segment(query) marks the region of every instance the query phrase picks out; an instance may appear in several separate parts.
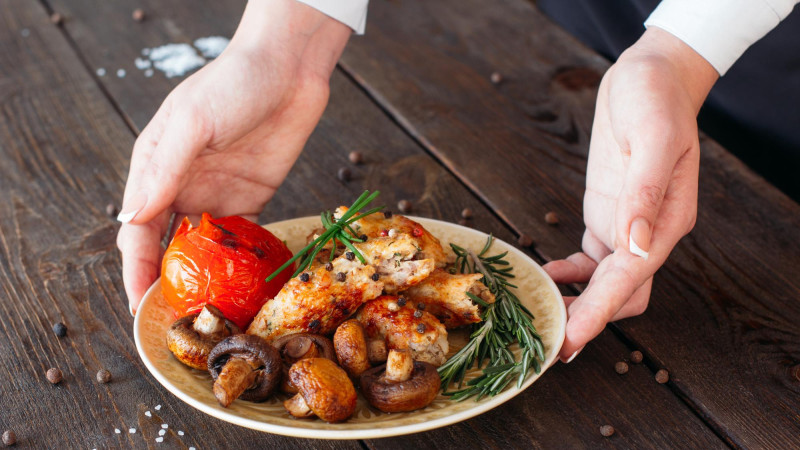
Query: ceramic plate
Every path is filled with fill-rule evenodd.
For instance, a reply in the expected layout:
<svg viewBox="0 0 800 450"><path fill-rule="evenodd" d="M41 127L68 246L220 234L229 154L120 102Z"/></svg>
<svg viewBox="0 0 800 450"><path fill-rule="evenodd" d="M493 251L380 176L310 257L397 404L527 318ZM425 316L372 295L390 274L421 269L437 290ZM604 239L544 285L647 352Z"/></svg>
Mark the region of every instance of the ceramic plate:
<svg viewBox="0 0 800 450"><path fill-rule="evenodd" d="M441 394L425 409L407 413L386 414L371 408L360 395L355 414L345 423L330 424L318 419L294 419L283 409L282 402L286 397L277 396L264 403L236 401L227 409L218 404L212 393L212 379L208 373L188 368L176 360L168 350L165 341L166 331L175 319L173 311L166 303L161 293L159 279L147 292L138 310L134 324L134 337L140 357L155 378L167 389L184 402L216 418L245 427L277 434L307 438L344 439L378 438L413 433L433 429L466 420L498 406L517 395L537 380L555 361L565 336L566 313L562 298L555 284L537 264L523 253L505 242L496 240L490 254L508 251L507 259L515 267L517 294L526 307L535 315L534 323L545 343L546 357L541 374L532 374L520 389L514 383L498 396L485 398L478 402L471 399L461 402L453 402ZM485 245L487 234L454 224L423 218L412 218L422 224L448 248L450 242L478 251ZM282 240L294 251L301 249L310 231L319 225L319 217L315 216L274 223L264 226ZM466 333L453 333L449 335L451 355L466 343ZM479 375L479 371L474 369L468 372L468 378Z"/></svg>

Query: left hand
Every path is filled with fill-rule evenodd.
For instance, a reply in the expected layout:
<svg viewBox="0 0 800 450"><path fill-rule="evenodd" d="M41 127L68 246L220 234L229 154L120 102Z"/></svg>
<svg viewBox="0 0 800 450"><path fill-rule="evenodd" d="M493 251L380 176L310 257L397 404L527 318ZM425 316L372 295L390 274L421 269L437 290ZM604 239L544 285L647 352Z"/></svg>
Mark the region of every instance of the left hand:
<svg viewBox="0 0 800 450"><path fill-rule="evenodd" d="M590 283L580 296L565 298L569 314L565 341L560 354L562 361L570 362L589 341L600 333L608 322L641 314L647 307L654 273L665 261L677 242L693 228L696 217L700 153L696 117L705 97L718 76L711 65L677 38L652 26L636 44L626 51L605 75L599 89L590 147L584 205L585 231L582 244L583 251L545 265L545 269L557 283Z"/></svg>

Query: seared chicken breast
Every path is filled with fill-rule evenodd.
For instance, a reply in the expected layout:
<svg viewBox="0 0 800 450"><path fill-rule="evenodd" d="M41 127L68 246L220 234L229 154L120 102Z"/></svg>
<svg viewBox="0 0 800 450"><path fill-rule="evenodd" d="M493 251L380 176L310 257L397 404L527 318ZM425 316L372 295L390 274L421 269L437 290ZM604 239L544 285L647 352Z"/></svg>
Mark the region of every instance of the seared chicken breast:
<svg viewBox="0 0 800 450"><path fill-rule="evenodd" d="M368 302L359 310L356 317L364 327L368 340L384 339L387 349L409 349L414 359L438 366L444 363L449 347L446 328L434 315L417 308L415 304L393 295L384 295Z"/></svg>
<svg viewBox="0 0 800 450"><path fill-rule="evenodd" d="M258 335L270 342L284 335L302 332L308 332L318 334L330 334L365 302L379 296L382 292L384 285L378 277L374 277L377 269L371 265L364 265L356 259L352 261L341 255L332 262L332 270L327 270L325 265L315 266L304 272L308 275L307 282L303 274L289 280L275 298L265 303L248 328L247 333Z"/></svg>
<svg viewBox="0 0 800 450"><path fill-rule="evenodd" d="M449 329L481 321L479 307L465 294L469 292L489 303L495 302L495 297L481 281L482 274L451 274L438 268L426 279L402 293L407 300L415 305L421 302L426 305L426 311L434 315Z"/></svg>
<svg viewBox="0 0 800 450"><path fill-rule="evenodd" d="M429 276L434 270L434 259L415 259L418 253L416 243L409 234L399 233L392 237L382 237L368 238L366 242L354 244L368 262L374 266L384 285L384 292L393 293L406 289L419 283Z"/></svg>

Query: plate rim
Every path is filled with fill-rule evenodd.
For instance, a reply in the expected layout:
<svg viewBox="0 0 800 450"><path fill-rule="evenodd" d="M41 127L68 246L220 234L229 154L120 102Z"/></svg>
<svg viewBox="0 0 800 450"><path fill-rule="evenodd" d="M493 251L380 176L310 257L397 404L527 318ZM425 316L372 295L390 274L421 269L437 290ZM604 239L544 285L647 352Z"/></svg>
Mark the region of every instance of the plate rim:
<svg viewBox="0 0 800 450"><path fill-rule="evenodd" d="M545 360L540 374L525 381L520 388L513 387L472 408L428 421L391 427L381 427L366 429L344 429L340 430L299 428L273 424L242 417L238 415L210 407L203 402L194 398L177 387L159 371L143 350L141 337L142 323L141 314L136 314L134 321L134 338L138 355L152 376L171 393L192 407L214 418L248 428L280 435L302 438L343 440L350 439L370 439L397 436L427 431L451 425L477 416L502 405L527 389L557 361L560 349L565 339L567 314L563 298L556 284L538 263L512 244L495 237L495 239L507 245L510 251L530 262L544 278L550 288L555 294L558 305L559 319L558 348L552 353L553 359L549 362ZM410 219L419 222L424 226L426 222L457 228L486 236L490 235L480 230L436 219L412 216L405 216ZM261 225L266 228L291 222L309 220L319 216L305 216ZM152 290L160 287L160 276L144 294L142 301L149 298Z"/></svg>

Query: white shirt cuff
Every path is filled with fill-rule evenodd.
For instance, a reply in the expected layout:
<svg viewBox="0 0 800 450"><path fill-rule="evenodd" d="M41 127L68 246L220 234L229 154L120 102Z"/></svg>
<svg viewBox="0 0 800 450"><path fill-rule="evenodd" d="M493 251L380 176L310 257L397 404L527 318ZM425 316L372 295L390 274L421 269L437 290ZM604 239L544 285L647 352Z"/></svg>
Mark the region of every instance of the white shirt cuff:
<svg viewBox="0 0 800 450"><path fill-rule="evenodd" d="M335 19L343 23L351 28L359 35L364 34L366 22L367 12L368 0L296 0L314 8L330 17Z"/></svg>
<svg viewBox="0 0 800 450"><path fill-rule="evenodd" d="M663 0L644 23L646 27L655 26L672 34L688 45L705 59L723 76L748 47L760 39L780 23L800 0Z"/></svg>

